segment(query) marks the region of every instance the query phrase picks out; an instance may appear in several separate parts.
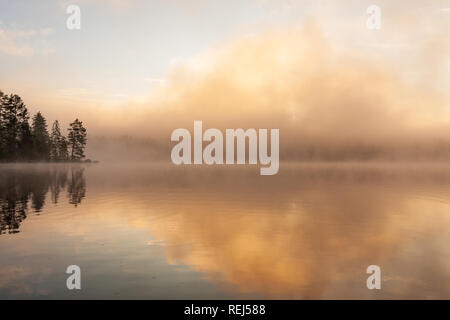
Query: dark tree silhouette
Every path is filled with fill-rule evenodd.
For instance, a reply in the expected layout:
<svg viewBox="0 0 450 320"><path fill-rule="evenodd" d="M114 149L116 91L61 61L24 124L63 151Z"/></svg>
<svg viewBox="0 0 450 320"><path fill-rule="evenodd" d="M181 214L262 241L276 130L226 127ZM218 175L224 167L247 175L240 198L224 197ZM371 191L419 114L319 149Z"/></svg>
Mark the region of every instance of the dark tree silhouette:
<svg viewBox="0 0 450 320"><path fill-rule="evenodd" d="M29 148L32 141L28 120L29 118L27 108L19 96L11 94L12 95L5 95L3 94L1 98L1 108L0 112L2 127L2 140L3 150L2 155L7 160L12 161L29 156L28 152L31 152L31 149L25 151L24 148Z"/></svg>
<svg viewBox="0 0 450 320"><path fill-rule="evenodd" d="M68 145L67 140L61 133L58 120L55 120L53 124L50 139L50 159L53 161L66 161L69 159L68 152Z"/></svg>
<svg viewBox="0 0 450 320"><path fill-rule="evenodd" d="M47 124L45 119L39 111L33 118L32 127L32 132L34 145L34 149L35 159L40 161L44 161L49 160L50 146L50 140L49 135L47 129Z"/></svg>
<svg viewBox="0 0 450 320"><path fill-rule="evenodd" d="M68 140L70 149L70 160L75 161L80 161L85 157L84 153L84 149L87 141L87 135L86 130L83 126L82 122L77 119L72 123L70 124L68 136Z"/></svg>
<svg viewBox="0 0 450 320"><path fill-rule="evenodd" d="M69 160L68 141L66 137L62 136L62 138L60 141L59 147L58 149L60 160L61 161L67 161Z"/></svg>
<svg viewBox="0 0 450 320"><path fill-rule="evenodd" d="M33 117L32 126L30 127L27 107L19 96L14 94L7 95L0 91L0 161L8 162L19 161L30 161L34 160L41 161L81 161L85 157L84 150L87 141L86 136L86 130L83 126L82 122L77 119L70 124L69 133L69 139L65 138L62 134L57 120L53 123L51 136L49 136L46 120L43 115L39 112Z"/></svg>
<svg viewBox="0 0 450 320"><path fill-rule="evenodd" d="M28 121L24 122L23 122L20 128L20 136L18 144L18 156L16 160L26 161L33 160L34 154L33 149L34 151L34 145L33 136Z"/></svg>
<svg viewBox="0 0 450 320"><path fill-rule="evenodd" d="M5 138L6 136L6 131L4 122L3 117L3 104L4 94L0 89L0 160L5 158L6 156L5 152L6 144Z"/></svg>

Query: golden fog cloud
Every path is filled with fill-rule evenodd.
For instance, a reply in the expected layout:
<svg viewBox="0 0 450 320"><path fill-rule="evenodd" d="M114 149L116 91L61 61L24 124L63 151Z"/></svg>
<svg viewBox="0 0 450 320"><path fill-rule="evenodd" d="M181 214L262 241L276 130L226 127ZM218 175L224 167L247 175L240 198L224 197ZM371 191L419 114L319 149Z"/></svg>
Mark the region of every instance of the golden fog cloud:
<svg viewBox="0 0 450 320"><path fill-rule="evenodd" d="M96 120L94 132L125 133L133 135L150 137L160 145L163 154L168 154L170 132L181 127L192 129L193 120L203 120L204 127L229 128L280 128L280 148L282 159L314 158L327 157L338 158L377 156L389 155L393 159L399 153L440 158L448 156L450 114L448 100L433 87L420 85L402 77L387 61L372 60L363 52L335 48L314 24L308 24L301 28L272 30L258 36L247 36L215 49L187 62L174 66L166 83L152 93L148 103L128 105L124 108L108 109L105 116ZM423 50L422 64L439 54L434 50ZM103 109L97 107L87 111L92 117Z"/></svg>

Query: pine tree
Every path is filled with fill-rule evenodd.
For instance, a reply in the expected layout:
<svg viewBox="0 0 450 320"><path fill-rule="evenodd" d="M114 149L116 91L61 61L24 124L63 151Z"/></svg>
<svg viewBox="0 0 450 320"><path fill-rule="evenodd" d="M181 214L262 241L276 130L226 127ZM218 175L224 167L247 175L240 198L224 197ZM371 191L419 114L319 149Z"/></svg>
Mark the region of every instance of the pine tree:
<svg viewBox="0 0 450 320"><path fill-rule="evenodd" d="M34 144L33 137L30 126L27 120L21 124L20 131L20 136L18 144L18 154L17 158L18 160L27 161L32 160L34 156Z"/></svg>
<svg viewBox="0 0 450 320"><path fill-rule="evenodd" d="M58 147L59 160L61 161L65 161L69 160L69 155L68 146L69 148L68 142L66 137L62 136Z"/></svg>
<svg viewBox="0 0 450 320"><path fill-rule="evenodd" d="M3 94L1 98L1 109L2 135L2 147L4 159L11 161L17 160L25 155L25 151L20 149L30 144L29 127L28 121L29 117L27 108L19 96L11 94L7 96Z"/></svg>
<svg viewBox="0 0 450 320"><path fill-rule="evenodd" d="M55 120L52 126L52 130L50 138L50 159L53 161L62 161L67 160L68 155L67 146L67 142L65 138L61 133L59 124L58 120Z"/></svg>
<svg viewBox="0 0 450 320"><path fill-rule="evenodd" d="M70 126L68 139L61 134L58 120L53 124L51 138L48 133L46 120L39 111L33 118L32 126L30 127L27 107L18 95L11 94L7 95L0 91L0 161L20 161L39 160L68 161L66 160L81 161L84 157L84 150L87 140L87 133L81 122L77 118Z"/></svg>
<svg viewBox="0 0 450 320"><path fill-rule="evenodd" d="M49 135L47 129L47 124L45 119L39 111L33 118L32 131L33 138L34 144L34 152L36 160L49 160L50 144L50 140Z"/></svg>
<svg viewBox="0 0 450 320"><path fill-rule="evenodd" d="M70 149L70 160L75 161L79 161L85 157L84 153L84 149L87 141L86 135L87 137L86 129L83 127L82 122L77 119L72 123L70 124L68 137L68 141Z"/></svg>
<svg viewBox="0 0 450 320"><path fill-rule="evenodd" d="M52 127L52 131L50 139L50 157L52 161L65 161L69 160L68 143L66 138L62 135L60 130L59 121L55 120Z"/></svg>

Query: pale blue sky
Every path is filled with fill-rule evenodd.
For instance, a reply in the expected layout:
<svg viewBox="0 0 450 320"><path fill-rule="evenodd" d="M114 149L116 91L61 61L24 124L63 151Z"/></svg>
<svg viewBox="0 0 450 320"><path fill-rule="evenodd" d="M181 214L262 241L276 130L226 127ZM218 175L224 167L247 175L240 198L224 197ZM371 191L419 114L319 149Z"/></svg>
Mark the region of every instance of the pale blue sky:
<svg viewBox="0 0 450 320"><path fill-rule="evenodd" d="M142 95L164 78L171 63L191 57L250 26L264 19L263 6L257 1L193 1L189 4L182 1L87 1L67 1L45 0L39 2L22 0L7 1L0 0L0 28L4 35L3 43L0 47L0 67L3 71L0 76L0 83L14 89L17 84L33 86L36 82L50 90L61 90L66 94L72 89L80 94L86 90L100 96L109 95L125 96ZM66 28L66 6L73 3L78 4L81 9L82 21L81 30L71 31Z"/></svg>

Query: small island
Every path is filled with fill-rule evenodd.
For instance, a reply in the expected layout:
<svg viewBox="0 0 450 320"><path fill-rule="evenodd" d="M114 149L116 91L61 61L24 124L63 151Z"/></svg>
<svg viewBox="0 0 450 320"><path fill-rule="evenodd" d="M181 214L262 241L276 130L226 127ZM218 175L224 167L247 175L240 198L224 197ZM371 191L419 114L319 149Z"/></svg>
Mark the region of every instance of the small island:
<svg viewBox="0 0 450 320"><path fill-rule="evenodd" d="M50 135L47 128L47 121L40 111L32 117L31 126L29 122L30 117L26 106L21 97L15 94L4 94L0 89L0 162L81 162L94 163L99 161L93 161L89 159L85 159L85 149L87 141L87 131L82 122L77 118L69 125L67 136L62 135L58 119L54 121L52 127Z"/></svg>

